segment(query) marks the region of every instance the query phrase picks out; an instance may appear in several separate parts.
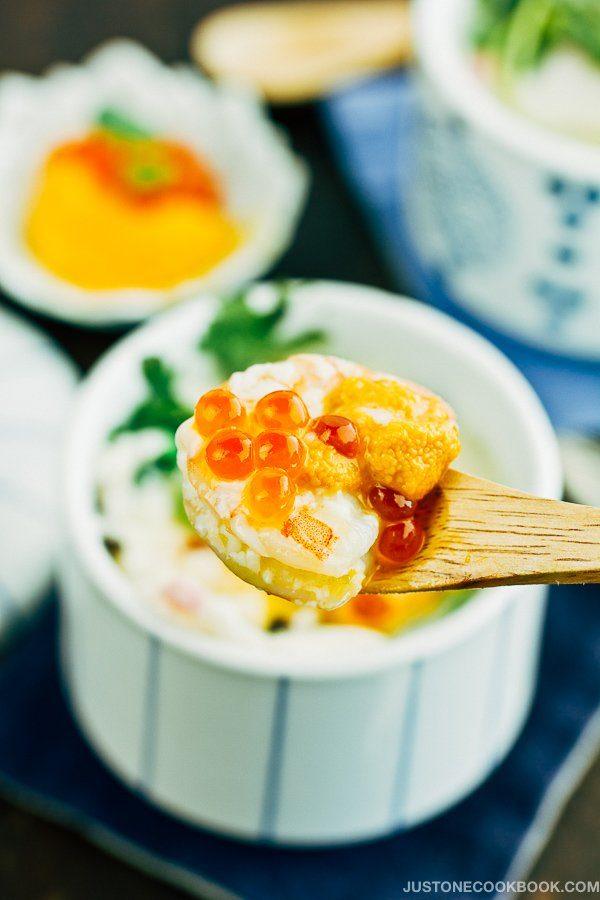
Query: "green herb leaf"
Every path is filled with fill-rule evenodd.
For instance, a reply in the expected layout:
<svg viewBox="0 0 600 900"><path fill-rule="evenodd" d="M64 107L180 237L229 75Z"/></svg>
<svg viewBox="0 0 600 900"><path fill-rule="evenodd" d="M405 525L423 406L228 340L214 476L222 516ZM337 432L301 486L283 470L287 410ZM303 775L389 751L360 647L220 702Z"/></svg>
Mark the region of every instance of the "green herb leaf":
<svg viewBox="0 0 600 900"><path fill-rule="evenodd" d="M508 78L515 72L535 67L541 61L546 43L547 34L555 9L555 0L523 0L514 11L506 35L504 49L502 55L502 68L504 76Z"/></svg>
<svg viewBox="0 0 600 900"><path fill-rule="evenodd" d="M125 421L112 430L110 437L113 438L125 432L135 432L150 428L156 428L166 432L169 436L173 436L179 425L192 414L192 410L180 402L175 395L173 386L174 372L164 361L157 357L149 357L142 362L142 372L148 388L148 393L145 399L135 407Z"/></svg>
<svg viewBox="0 0 600 900"><path fill-rule="evenodd" d="M503 45L506 32L506 27L511 14L518 4L518 0L479 0L476 6L473 36L475 44L483 48L498 50Z"/></svg>
<svg viewBox="0 0 600 900"><path fill-rule="evenodd" d="M157 357L148 357L142 361L142 373L148 389L147 395L132 411L125 421L114 428L109 435L110 439L129 432L137 432L150 428L159 429L167 435L168 448L156 457L146 461L139 466L134 477L135 483L140 483L152 473L171 474L176 468L176 451L174 436L179 425L192 414L192 410L180 402L174 392L175 373L164 361Z"/></svg>
<svg viewBox="0 0 600 900"><path fill-rule="evenodd" d="M290 284L282 281L279 286L279 293L272 308L265 312L255 311L247 302L246 292L241 292L225 300L201 341L200 349L212 355L223 378L228 378L233 372L243 370L255 363L277 361L297 352L314 350L325 341L325 333L316 329L305 331L290 338L281 336L278 327L285 315L289 304L288 295Z"/></svg>
<svg viewBox="0 0 600 900"><path fill-rule="evenodd" d="M174 402L174 390L173 386L175 375L173 371L163 360L158 357L146 357L142 363L142 373L151 391L155 397L167 403Z"/></svg>
<svg viewBox="0 0 600 900"><path fill-rule="evenodd" d="M123 113L117 109L112 107L106 107L100 111L96 117L95 124L118 137L125 139L148 139L153 136L149 131L140 126Z"/></svg>
<svg viewBox="0 0 600 900"><path fill-rule="evenodd" d="M478 0L476 11L473 39L477 46L498 54L501 62L503 78L505 85L512 74L535 67L553 50L560 46L569 46L577 48L589 57L593 62L600 63L600 3L596 0Z"/></svg>
<svg viewBox="0 0 600 900"><path fill-rule="evenodd" d="M589 56L593 62L600 64L600 5L597 0L561 0L550 23L546 37L547 47L546 51L560 44L570 44L578 48Z"/></svg>
<svg viewBox="0 0 600 900"><path fill-rule="evenodd" d="M136 189L141 192L145 190L154 190L158 187L164 187L173 183L174 179L174 174L171 166L162 162L135 162L125 173L128 182Z"/></svg>
<svg viewBox="0 0 600 900"><path fill-rule="evenodd" d="M313 349L325 340L324 333L318 330L310 330L288 337L280 336L278 328L288 308L288 283L281 283L274 307L266 312L257 312L247 305L245 292L241 292L223 303L200 344L200 348L214 357L224 379L237 370L242 370L254 363L280 360L293 353ZM160 357L148 357L142 361L142 373L147 389L146 395L123 422L113 428L109 436L112 440L120 435L150 429L157 429L165 433L167 440L166 449L155 457L144 461L135 472L134 481L139 484L152 475L170 476L176 470L177 458L174 436L178 426L194 412L178 399L175 387L175 371Z"/></svg>
<svg viewBox="0 0 600 900"><path fill-rule="evenodd" d="M170 474L176 470L177 464L177 451L173 442L173 446L168 448L165 452L156 457L143 462L137 469L134 476L134 482L138 484L142 483L147 477L153 474Z"/></svg>

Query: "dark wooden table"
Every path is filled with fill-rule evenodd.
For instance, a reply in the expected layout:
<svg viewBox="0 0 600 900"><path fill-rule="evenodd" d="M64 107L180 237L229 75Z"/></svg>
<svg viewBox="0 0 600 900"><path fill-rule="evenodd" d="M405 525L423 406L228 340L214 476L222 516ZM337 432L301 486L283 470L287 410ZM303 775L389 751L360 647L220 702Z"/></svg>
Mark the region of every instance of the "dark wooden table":
<svg viewBox="0 0 600 900"><path fill-rule="evenodd" d="M38 73L58 59L75 61L105 38L125 35L140 41L166 61L185 60L191 28L202 14L222 4L216 0L5 0L0 0L0 66ZM108 855L62 827L19 809L5 800L0 800L0 900L173 900L183 895ZM289 131L296 149L309 161L313 178L309 202L293 246L273 271L285 276L337 278L388 288L396 287L377 254L359 214L331 160L313 107L278 110L274 117ZM574 796L531 877L538 879L595 879L600 877L599 827L600 791L600 762L596 764ZM88 332L31 315L27 316L53 335L84 370L115 340L115 335Z"/></svg>

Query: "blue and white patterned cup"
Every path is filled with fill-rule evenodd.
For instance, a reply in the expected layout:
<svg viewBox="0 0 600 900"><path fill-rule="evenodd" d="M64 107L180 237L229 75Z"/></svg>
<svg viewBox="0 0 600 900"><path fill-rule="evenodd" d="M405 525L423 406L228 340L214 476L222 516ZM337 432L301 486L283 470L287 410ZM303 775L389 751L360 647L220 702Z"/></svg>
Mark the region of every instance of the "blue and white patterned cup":
<svg viewBox="0 0 600 900"><path fill-rule="evenodd" d="M518 735L533 697L546 588L542 587L493 588L479 593L453 613L359 654L353 651L314 658L273 656L261 645L217 639L168 620L135 592L104 547L94 503L98 453L111 426L129 410L139 391L139 363L147 354L172 356L194 345L214 313L214 303L204 298L169 312L125 339L97 366L81 391L68 445L65 543L60 567L64 671L77 720L93 746L123 780L171 812L222 833L285 844L321 845L367 839L424 821L466 796L500 762ZM320 282L299 286L292 294L292 327L327 327L332 352L425 384L451 401L464 431L485 458L491 457L497 479L541 495L558 497L562 485L556 441L540 402L522 376L494 347L470 330L422 304L354 285Z"/></svg>
<svg viewBox="0 0 600 900"><path fill-rule="evenodd" d="M600 148L544 129L507 107L491 92L476 71L469 43L469 19L473 6L472 0L416 0L414 15L416 48L420 67L419 81L422 104L415 129L414 173L405 183L406 220L414 247L426 269L435 275L455 302L495 328L535 346L558 354L593 359L600 357Z"/></svg>

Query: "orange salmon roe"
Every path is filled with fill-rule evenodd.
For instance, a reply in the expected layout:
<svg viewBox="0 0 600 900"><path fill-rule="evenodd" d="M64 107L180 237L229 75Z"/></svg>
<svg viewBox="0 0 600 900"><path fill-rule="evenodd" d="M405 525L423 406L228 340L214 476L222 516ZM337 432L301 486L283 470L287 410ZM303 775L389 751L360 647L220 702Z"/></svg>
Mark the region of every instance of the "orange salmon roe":
<svg viewBox="0 0 600 900"><path fill-rule="evenodd" d="M258 469L248 481L244 491L244 498L252 518L264 524L277 524L283 522L289 515L293 508L296 492L296 488L289 476L282 468L268 468Z"/></svg>
<svg viewBox="0 0 600 900"><path fill-rule="evenodd" d="M205 450L206 463L212 472L219 478L223 480L238 480L245 479L254 469L252 439L244 432L236 428L228 428L217 431L208 443Z"/></svg>
<svg viewBox="0 0 600 900"><path fill-rule="evenodd" d="M241 426L245 420L245 410L240 400L230 392L224 389L217 388L202 395L195 406L194 420L197 431L203 436L208 436L223 428L233 426Z"/></svg>
<svg viewBox="0 0 600 900"><path fill-rule="evenodd" d="M418 523L410 519L386 526L380 534L377 550L383 564L392 565L404 564L417 555L423 547L425 537L423 529Z"/></svg>
<svg viewBox="0 0 600 900"><path fill-rule="evenodd" d="M316 419L312 426L313 430L322 442L331 446L341 454L349 458L354 458L358 455L360 447L360 441L357 428L351 420L343 416L333 415L325 415Z"/></svg>
<svg viewBox="0 0 600 900"><path fill-rule="evenodd" d="M52 154L58 158L78 159L86 163L96 176L110 188L121 193L131 201L144 202L160 200L166 196L179 195L193 197L204 203L222 204L222 192L214 174L205 162L182 144L154 137L134 138L119 137L99 128L84 138L60 145Z"/></svg>
<svg viewBox="0 0 600 900"><path fill-rule="evenodd" d="M380 619L388 613L391 604L385 596L376 594L361 594L351 600L353 611L358 618L366 620L368 622L374 620Z"/></svg>
<svg viewBox="0 0 600 900"><path fill-rule="evenodd" d="M387 521L394 522L409 518L414 514L416 503L407 499L401 494L391 488L379 485L375 485L368 491L368 499L370 504L379 517Z"/></svg>
<svg viewBox="0 0 600 900"><path fill-rule="evenodd" d="M263 431L254 441L256 464L261 467L281 468L290 474L298 472L303 466L307 453L305 445L296 435L287 433L283 431Z"/></svg>
<svg viewBox="0 0 600 900"><path fill-rule="evenodd" d="M302 429L307 423L309 418L308 411L302 399L296 392L287 390L277 390L266 395L257 402L254 413L257 422L264 428L292 432Z"/></svg>

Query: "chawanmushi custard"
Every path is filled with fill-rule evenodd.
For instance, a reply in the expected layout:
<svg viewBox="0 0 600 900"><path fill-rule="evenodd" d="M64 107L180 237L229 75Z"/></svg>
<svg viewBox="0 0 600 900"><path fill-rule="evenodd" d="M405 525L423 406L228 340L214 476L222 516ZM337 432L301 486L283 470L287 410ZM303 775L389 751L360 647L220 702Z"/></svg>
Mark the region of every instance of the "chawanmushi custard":
<svg viewBox="0 0 600 900"><path fill-rule="evenodd" d="M182 424L177 433L178 461L183 477L183 500L192 526L234 573L256 586L288 599L331 609L358 595L377 569L400 567L418 554L426 538L419 516L419 504L433 489L461 448L453 411L439 398L422 387L335 357L306 354L278 363L257 365L231 376L226 384L199 397L193 417Z"/></svg>

